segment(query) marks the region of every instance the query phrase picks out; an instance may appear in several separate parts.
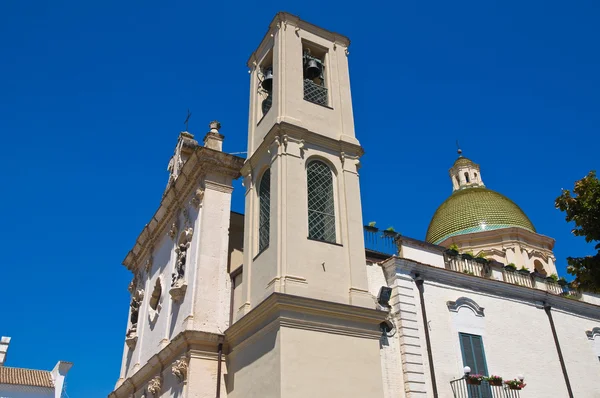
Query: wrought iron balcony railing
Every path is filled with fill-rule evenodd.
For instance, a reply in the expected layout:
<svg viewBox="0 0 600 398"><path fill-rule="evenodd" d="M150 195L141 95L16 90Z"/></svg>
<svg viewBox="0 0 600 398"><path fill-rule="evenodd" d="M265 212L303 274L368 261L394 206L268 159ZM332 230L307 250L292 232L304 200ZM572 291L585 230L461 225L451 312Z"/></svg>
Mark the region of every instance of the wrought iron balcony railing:
<svg viewBox="0 0 600 398"><path fill-rule="evenodd" d="M487 381L482 381L480 385L468 384L464 377L459 379L453 380L450 383L453 393L454 398L520 398L520 391L513 389L506 385L492 385Z"/></svg>
<svg viewBox="0 0 600 398"><path fill-rule="evenodd" d="M400 234L394 231L386 230L381 230L372 226L364 226L364 233L365 249L370 250L391 256L398 254L398 247L395 240Z"/></svg>

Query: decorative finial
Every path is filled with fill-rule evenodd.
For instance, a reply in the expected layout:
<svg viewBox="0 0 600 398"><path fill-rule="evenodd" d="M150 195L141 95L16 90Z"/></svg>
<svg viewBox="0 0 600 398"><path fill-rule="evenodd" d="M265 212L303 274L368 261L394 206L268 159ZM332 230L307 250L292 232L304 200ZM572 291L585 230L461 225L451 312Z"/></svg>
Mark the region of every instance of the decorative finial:
<svg viewBox="0 0 600 398"><path fill-rule="evenodd" d="M220 122L215 120L215 121L210 122L209 126L211 132L218 133L218 130L220 130L221 126Z"/></svg>
<svg viewBox="0 0 600 398"><path fill-rule="evenodd" d="M458 140L456 141L457 151L457 152L460 158L461 156L462 158L462 150L460 148Z"/></svg>
<svg viewBox="0 0 600 398"><path fill-rule="evenodd" d="M186 130L184 131L188 132L188 126L189 120L191 116L190 110L188 108L187 115L187 116L184 122L185 126L186 126Z"/></svg>

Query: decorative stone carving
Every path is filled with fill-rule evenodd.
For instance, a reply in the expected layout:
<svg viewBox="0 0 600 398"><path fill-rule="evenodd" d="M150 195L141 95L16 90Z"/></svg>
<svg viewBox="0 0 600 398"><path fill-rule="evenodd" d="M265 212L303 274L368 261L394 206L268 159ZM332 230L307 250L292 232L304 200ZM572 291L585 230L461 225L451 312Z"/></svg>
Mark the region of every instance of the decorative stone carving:
<svg viewBox="0 0 600 398"><path fill-rule="evenodd" d="M172 367L172 371L173 375L175 375L180 382L184 380L185 380L187 374L188 366L188 362L186 358L181 358L173 363Z"/></svg>
<svg viewBox="0 0 600 398"><path fill-rule="evenodd" d="M153 257L151 254L147 259L145 263L145 270L147 274L149 274L153 264Z"/></svg>
<svg viewBox="0 0 600 398"><path fill-rule="evenodd" d="M162 380L160 375L159 375L157 376L156 376L148 382L148 386L147 388L148 392L155 396L160 393L162 386Z"/></svg>
<svg viewBox="0 0 600 398"><path fill-rule="evenodd" d="M168 235L172 238L170 239L174 239L176 235L177 231L177 225L174 221L171 225L170 229L168 233Z"/></svg>
<svg viewBox="0 0 600 398"><path fill-rule="evenodd" d="M187 254L189 247L190 249L192 234L193 236L193 228L186 228L182 233L180 237L179 242L175 250L177 256L175 268L175 271L172 275L172 287L180 286L183 282L185 274L185 269L187 258Z"/></svg>
<svg viewBox="0 0 600 398"><path fill-rule="evenodd" d="M462 306L466 307L470 309L474 312L476 316L483 317L484 315L484 308L479 306L475 301L466 297L461 297L454 301L448 301L447 306L450 311L457 312Z"/></svg>
<svg viewBox="0 0 600 398"><path fill-rule="evenodd" d="M197 188L193 196L192 195L191 203L194 207L199 208L203 200L205 190L202 186L198 188Z"/></svg>
<svg viewBox="0 0 600 398"><path fill-rule="evenodd" d="M137 328L139 316L139 311L144 295L144 289L139 289L132 295L132 299L130 305L131 309L130 314L130 327L126 335L126 342L129 347L133 347L137 341Z"/></svg>

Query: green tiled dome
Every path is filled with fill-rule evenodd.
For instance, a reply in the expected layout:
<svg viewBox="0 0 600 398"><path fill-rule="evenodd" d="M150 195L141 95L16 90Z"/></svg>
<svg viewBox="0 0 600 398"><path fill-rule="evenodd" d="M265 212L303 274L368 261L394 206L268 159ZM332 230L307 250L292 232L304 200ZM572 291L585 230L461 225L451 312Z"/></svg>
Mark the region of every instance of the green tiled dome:
<svg viewBox="0 0 600 398"><path fill-rule="evenodd" d="M535 232L535 228L527 216L514 202L497 192L484 188L466 188L454 192L436 211L430 223L426 237L426 241L437 244L452 236L482 231L511 227L518 227Z"/></svg>

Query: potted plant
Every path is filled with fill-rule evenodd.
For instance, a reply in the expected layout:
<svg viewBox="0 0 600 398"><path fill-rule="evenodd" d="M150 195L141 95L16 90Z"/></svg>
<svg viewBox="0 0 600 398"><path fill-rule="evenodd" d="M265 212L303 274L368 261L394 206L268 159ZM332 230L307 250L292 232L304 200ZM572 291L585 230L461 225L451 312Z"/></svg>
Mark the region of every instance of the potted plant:
<svg viewBox="0 0 600 398"><path fill-rule="evenodd" d="M508 389L516 390L520 390L526 386L526 384L522 381L524 380L515 379L513 380L508 380L504 381L504 385L505 384L510 388Z"/></svg>
<svg viewBox="0 0 600 398"><path fill-rule="evenodd" d="M507 270L512 272L516 271L516 265L514 263L510 263L504 267L506 271Z"/></svg>
<svg viewBox="0 0 600 398"><path fill-rule="evenodd" d="M459 254L458 247L456 244L452 244L445 252L447 254L451 256L455 257Z"/></svg>
<svg viewBox="0 0 600 398"><path fill-rule="evenodd" d="M384 235L384 236L391 237L395 237L397 234L395 230L391 225L390 227L383 231Z"/></svg>
<svg viewBox="0 0 600 398"><path fill-rule="evenodd" d="M462 253L461 255L463 259L472 260L474 256L472 251L467 251L469 252Z"/></svg>
<svg viewBox="0 0 600 398"><path fill-rule="evenodd" d="M476 385L480 385L484 378L484 376L480 374L467 374L469 375L465 375L465 379L467 383L467 384Z"/></svg>
<svg viewBox="0 0 600 398"><path fill-rule="evenodd" d="M556 273L555 273L545 278L547 282L556 283L558 282L558 277Z"/></svg>
<svg viewBox="0 0 600 398"><path fill-rule="evenodd" d="M530 273L529 269L524 266L523 266L519 269L519 273L523 274L524 275L529 275Z"/></svg>
<svg viewBox="0 0 600 398"><path fill-rule="evenodd" d="M502 377L494 375L490 375L490 376L483 378L492 386L501 386L503 381Z"/></svg>
<svg viewBox="0 0 600 398"><path fill-rule="evenodd" d="M368 225L364 226L364 229L370 232L377 232L378 230L379 229L375 226L376 224L376 222L374 221L370 222L369 221Z"/></svg>
<svg viewBox="0 0 600 398"><path fill-rule="evenodd" d="M560 286L566 286L568 283L564 277L560 277L557 282Z"/></svg>
<svg viewBox="0 0 600 398"><path fill-rule="evenodd" d="M487 264L489 261L485 258L485 254L482 252L481 252L475 257L475 261L481 264Z"/></svg>

